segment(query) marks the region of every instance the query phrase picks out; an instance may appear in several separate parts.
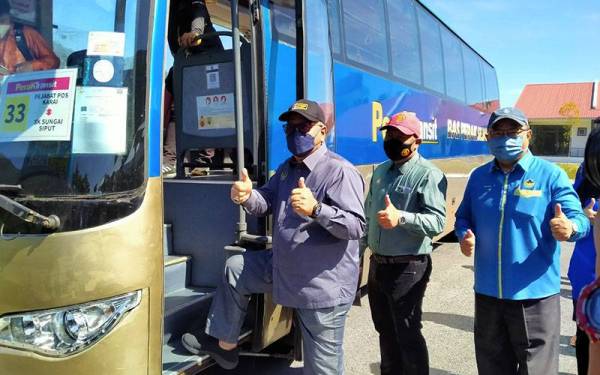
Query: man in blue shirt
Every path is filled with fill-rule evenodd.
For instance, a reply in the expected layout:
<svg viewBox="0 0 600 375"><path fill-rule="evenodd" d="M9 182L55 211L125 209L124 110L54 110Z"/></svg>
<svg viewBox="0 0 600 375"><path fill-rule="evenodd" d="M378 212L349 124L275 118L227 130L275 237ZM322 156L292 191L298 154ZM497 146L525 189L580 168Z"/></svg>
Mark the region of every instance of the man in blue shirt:
<svg viewBox="0 0 600 375"><path fill-rule="evenodd" d="M296 309L303 338L304 374L338 375L344 373L342 345L346 315L354 299L359 276L359 242L366 226L363 207L364 185L361 175L352 164L327 149L324 142L326 136L325 115L318 104L308 100L300 100L279 117L284 122L288 149L294 155L281 165L265 185L255 190L245 170L242 180L234 183L231 190L231 199L253 215L273 215L273 251L250 251L228 258L223 279L211 306L206 327L207 337L198 338L191 334L184 334L182 344L192 353L207 352L225 369L237 366L237 343L251 293L272 293L276 303Z"/></svg>
<svg viewBox="0 0 600 375"><path fill-rule="evenodd" d="M494 160L474 170L469 178L463 200L456 214L455 232L460 241L461 250L467 257L475 252L475 347L479 374L534 374L545 375L558 373L558 364L560 329L560 241L575 241L585 236L590 228L589 221L582 211L579 200L565 172L553 164L532 155L528 148L532 132L524 114L516 108L502 108L492 114L488 124L488 144Z"/></svg>

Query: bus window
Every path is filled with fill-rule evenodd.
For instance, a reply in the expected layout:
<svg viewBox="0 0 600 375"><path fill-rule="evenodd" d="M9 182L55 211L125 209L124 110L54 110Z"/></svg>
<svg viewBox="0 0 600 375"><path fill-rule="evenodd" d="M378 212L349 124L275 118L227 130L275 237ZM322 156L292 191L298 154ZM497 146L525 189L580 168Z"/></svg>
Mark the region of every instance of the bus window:
<svg viewBox="0 0 600 375"><path fill-rule="evenodd" d="M8 75L4 78L2 96L7 108L1 108L0 135L0 184L21 185L23 201L31 208L41 212L48 212L61 216L61 230L66 231L92 227L124 217L135 210L141 202L145 163L144 146L146 84L135 84L140 80L145 82L147 36L146 32L148 15L148 1L130 1L104 2L88 0L56 0L52 2L36 2L34 19L45 20L49 18L51 22L40 21L37 25L41 35L51 35L53 52L60 58L60 69ZM8 229L27 233L38 228L22 224L0 212L0 221L9 222ZM110 205L102 203L102 197L117 193L124 198ZM86 210L74 209L82 204L76 199L84 199Z"/></svg>
<svg viewBox="0 0 600 375"><path fill-rule="evenodd" d="M430 14L421 7L418 7L417 10L420 34L421 47L423 66L423 83L426 87L439 93L445 94L444 72L440 31L440 23Z"/></svg>
<svg viewBox="0 0 600 375"><path fill-rule="evenodd" d="M374 0L370 1L356 0L342 0L345 41L345 49L348 58L357 63L382 71L388 71L389 66L388 57L388 51L385 22L385 17L383 0Z"/></svg>
<svg viewBox="0 0 600 375"><path fill-rule="evenodd" d="M418 30L413 0L389 0L387 1L391 40L391 48L393 68L394 75L420 85L421 83L421 62L419 44Z"/></svg>
<svg viewBox="0 0 600 375"><path fill-rule="evenodd" d="M479 108L483 102L483 86L479 61L479 57L467 46L463 45L463 52L466 89L467 104Z"/></svg>
<svg viewBox="0 0 600 375"><path fill-rule="evenodd" d="M273 25L273 34L278 40L285 41L293 45L296 37L295 9L284 1L273 1L271 6Z"/></svg>
<svg viewBox="0 0 600 375"><path fill-rule="evenodd" d="M462 52L460 41L448 30L444 27L442 35L443 50L444 56L445 75L447 95L461 102L465 102L465 87Z"/></svg>
<svg viewBox="0 0 600 375"><path fill-rule="evenodd" d="M326 0L306 0L306 26L305 30L306 36L306 51L307 71L305 72L307 85L305 89L305 97L315 101L320 104L327 119L325 126L330 130L326 142L330 149L334 149L334 133L333 129L334 119L333 77L332 56L329 39L329 25L327 12L322 11L327 8Z"/></svg>
<svg viewBox="0 0 600 375"><path fill-rule="evenodd" d="M486 106L486 112L492 112L499 108L499 96L497 78L495 69L486 63L482 63L486 90L485 98Z"/></svg>
<svg viewBox="0 0 600 375"><path fill-rule="evenodd" d="M327 0L328 11L329 17L329 21L331 44L333 52L335 55L341 54L341 25L339 9L339 4L338 0Z"/></svg>

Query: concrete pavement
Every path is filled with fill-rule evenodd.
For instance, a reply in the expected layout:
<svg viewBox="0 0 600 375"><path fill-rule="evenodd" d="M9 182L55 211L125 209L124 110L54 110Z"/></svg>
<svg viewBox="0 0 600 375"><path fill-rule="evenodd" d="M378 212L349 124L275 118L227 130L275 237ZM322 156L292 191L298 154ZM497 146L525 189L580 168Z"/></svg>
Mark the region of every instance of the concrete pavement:
<svg viewBox="0 0 600 375"><path fill-rule="evenodd" d="M428 343L430 359L431 375L466 375L477 374L475 362L473 338L473 320L474 300L472 288L473 282L473 259L462 256L458 248L458 244L443 244L434 251L433 258L433 271L424 302L424 334ZM366 296L361 307L353 307L348 318L344 347L345 353L346 375L379 374L379 359L378 338L372 323ZM572 314L571 289L566 274L568 264L573 248L573 244L564 244L562 254L561 306L562 312L560 350L560 374L576 374L575 349L569 346L569 340L575 331L575 324L571 319ZM208 374L288 374L301 375L302 363L295 362L290 365L285 361L269 359L242 358L239 367L232 372L214 368Z"/></svg>

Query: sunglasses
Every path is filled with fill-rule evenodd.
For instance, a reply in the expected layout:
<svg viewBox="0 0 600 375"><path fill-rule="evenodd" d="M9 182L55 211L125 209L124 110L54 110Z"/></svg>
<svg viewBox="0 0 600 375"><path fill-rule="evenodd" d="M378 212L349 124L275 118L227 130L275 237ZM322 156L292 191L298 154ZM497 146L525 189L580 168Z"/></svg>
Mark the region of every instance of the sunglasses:
<svg viewBox="0 0 600 375"><path fill-rule="evenodd" d="M312 128L314 126L313 122L307 121L302 121L300 122L295 122L291 123L289 122L283 125L283 128L286 134L290 134L294 132L294 131L298 131L304 134L308 133Z"/></svg>
<svg viewBox="0 0 600 375"><path fill-rule="evenodd" d="M511 138L517 138L521 133L526 132L530 129L511 129L509 130L490 130L488 134L489 134L490 137L494 138L496 137L507 136Z"/></svg>

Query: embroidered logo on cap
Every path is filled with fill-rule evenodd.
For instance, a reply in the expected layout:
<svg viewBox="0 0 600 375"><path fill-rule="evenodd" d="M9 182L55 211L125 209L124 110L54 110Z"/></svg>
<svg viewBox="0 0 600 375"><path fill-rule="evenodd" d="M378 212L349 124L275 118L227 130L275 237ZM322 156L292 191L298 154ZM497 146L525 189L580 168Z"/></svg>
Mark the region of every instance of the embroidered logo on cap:
<svg viewBox="0 0 600 375"><path fill-rule="evenodd" d="M292 108L292 110L304 110L304 111L308 109L308 104L304 103L295 103Z"/></svg>
<svg viewBox="0 0 600 375"><path fill-rule="evenodd" d="M406 115L404 113L400 113L393 117L393 121L396 122L401 122L405 120L406 120Z"/></svg>

